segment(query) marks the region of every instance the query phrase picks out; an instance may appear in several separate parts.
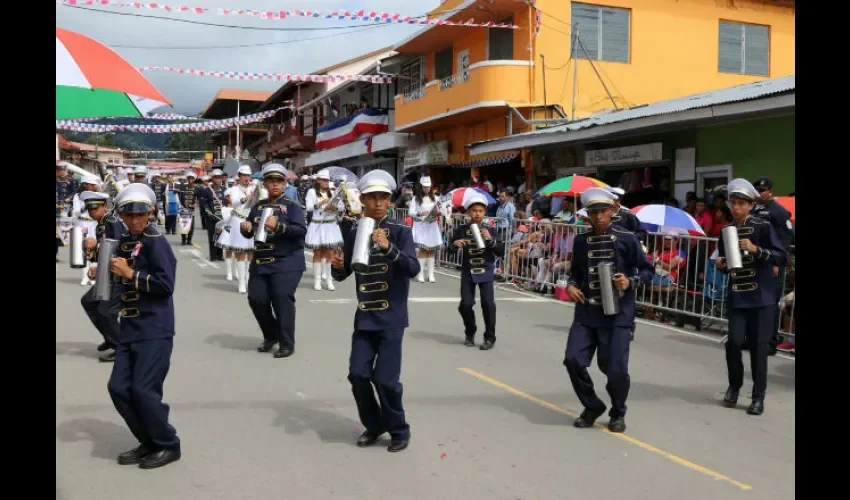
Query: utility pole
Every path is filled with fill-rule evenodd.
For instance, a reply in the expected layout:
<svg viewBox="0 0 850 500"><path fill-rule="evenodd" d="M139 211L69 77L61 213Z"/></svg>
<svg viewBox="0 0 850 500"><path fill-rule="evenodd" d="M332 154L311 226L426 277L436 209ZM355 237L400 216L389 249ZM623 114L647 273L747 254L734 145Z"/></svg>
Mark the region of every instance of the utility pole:
<svg viewBox="0 0 850 500"><path fill-rule="evenodd" d="M240 135L240 126L238 120L239 120L241 100L237 100L237 118L236 137L236 141L235 154L237 161L241 158Z"/></svg>
<svg viewBox="0 0 850 500"><path fill-rule="evenodd" d="M574 68L572 98L572 107L571 120L575 120L577 89L577 75L578 71L577 48L579 37L579 26L577 23L574 28L574 32L571 55Z"/></svg>

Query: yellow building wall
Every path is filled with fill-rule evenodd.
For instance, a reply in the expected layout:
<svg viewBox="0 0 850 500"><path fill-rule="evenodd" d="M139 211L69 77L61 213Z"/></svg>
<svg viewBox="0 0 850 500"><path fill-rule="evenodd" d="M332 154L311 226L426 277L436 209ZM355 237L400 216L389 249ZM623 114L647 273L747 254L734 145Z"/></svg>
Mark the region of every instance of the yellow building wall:
<svg viewBox="0 0 850 500"><path fill-rule="evenodd" d="M631 9L630 63L593 61L620 107L639 105L795 73L795 13L793 2L740 0L607 0L581 2L590 4ZM535 45L535 81L533 99L540 103L543 99L543 81L540 55L545 55L547 102L559 102L569 114L572 106L573 64L564 67L569 60L571 48L571 2L560 0L538 0L537 5L543 12L541 30ZM722 73L718 71L719 20L769 25L769 76L756 76ZM577 116L584 116L613 106L589 61L578 59Z"/></svg>

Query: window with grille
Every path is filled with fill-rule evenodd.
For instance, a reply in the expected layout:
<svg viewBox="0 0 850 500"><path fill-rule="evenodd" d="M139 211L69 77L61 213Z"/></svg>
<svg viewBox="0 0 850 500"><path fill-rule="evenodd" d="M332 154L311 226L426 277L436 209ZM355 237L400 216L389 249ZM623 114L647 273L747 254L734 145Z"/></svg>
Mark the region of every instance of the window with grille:
<svg viewBox="0 0 850 500"><path fill-rule="evenodd" d="M571 21L573 30L578 29L579 44L575 49L576 58L628 63L630 58L630 9L608 7L574 2L571 5ZM571 36L571 41L575 39Z"/></svg>
<svg viewBox="0 0 850 500"><path fill-rule="evenodd" d="M453 54L452 46L436 53L434 61L434 71L436 80L440 80L452 76Z"/></svg>
<svg viewBox="0 0 850 500"><path fill-rule="evenodd" d="M514 46L514 30L502 28L490 28L488 31L488 60L513 60ZM510 17L501 22L511 25L514 23Z"/></svg>
<svg viewBox="0 0 850 500"><path fill-rule="evenodd" d="M769 76L769 26L723 21L719 22L719 39L718 72L762 76Z"/></svg>
<svg viewBox="0 0 850 500"><path fill-rule="evenodd" d="M417 57L403 65L400 72L399 85L402 95L407 94L413 91L417 91L423 87L422 83L423 75L421 58Z"/></svg>

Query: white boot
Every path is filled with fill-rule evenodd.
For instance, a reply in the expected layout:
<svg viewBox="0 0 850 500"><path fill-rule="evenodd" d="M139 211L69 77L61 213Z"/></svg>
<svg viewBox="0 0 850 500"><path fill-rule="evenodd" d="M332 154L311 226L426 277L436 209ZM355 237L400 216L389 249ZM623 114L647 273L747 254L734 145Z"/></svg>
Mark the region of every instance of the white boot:
<svg viewBox="0 0 850 500"><path fill-rule="evenodd" d="M313 288L317 291L321 291L322 289L321 283L323 268L322 262L318 262L314 261L313 264L313 270L314 284Z"/></svg>
<svg viewBox="0 0 850 500"><path fill-rule="evenodd" d="M232 257L227 257L223 260L225 260L226 274L226 280L229 281L233 281L233 268L234 258Z"/></svg>
<svg viewBox="0 0 850 500"><path fill-rule="evenodd" d="M238 293L247 293L247 285L248 265L248 261L237 261L238 288Z"/></svg>
<svg viewBox="0 0 850 500"><path fill-rule="evenodd" d="M89 268L91 264L92 263L86 262L85 267L82 268L82 278L80 284L81 286L85 286L89 284L88 271Z"/></svg>
<svg viewBox="0 0 850 500"><path fill-rule="evenodd" d="M327 290L331 291L335 291L335 287L333 283L333 280L331 272L331 263L327 262L323 262L323 274L326 284Z"/></svg>
<svg viewBox="0 0 850 500"><path fill-rule="evenodd" d="M418 282L423 283L425 282L424 276L425 264L426 259L421 258L417 258L420 265L420 271L417 276L416 278Z"/></svg>
<svg viewBox="0 0 850 500"><path fill-rule="evenodd" d="M431 256L426 259L426 263L428 268L428 282L433 283L435 282L435 278L434 274L435 268L435 257Z"/></svg>

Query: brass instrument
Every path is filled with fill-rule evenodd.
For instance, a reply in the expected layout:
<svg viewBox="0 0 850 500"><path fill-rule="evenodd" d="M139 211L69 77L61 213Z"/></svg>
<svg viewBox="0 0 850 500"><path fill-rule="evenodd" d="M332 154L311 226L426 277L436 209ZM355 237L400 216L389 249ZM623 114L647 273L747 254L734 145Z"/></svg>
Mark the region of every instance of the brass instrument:
<svg viewBox="0 0 850 500"><path fill-rule="evenodd" d="M233 213L239 218L244 220L248 218L252 207L261 199L261 183L253 183L253 185L249 187L246 197L241 200L244 204L238 209L234 209Z"/></svg>
<svg viewBox="0 0 850 500"><path fill-rule="evenodd" d="M345 207L346 213L352 215L357 216L361 214L362 209L360 203L347 187L345 183L343 183L340 188L343 192L344 197L343 200Z"/></svg>
<svg viewBox="0 0 850 500"><path fill-rule="evenodd" d="M323 212L334 212L338 202L344 199L345 195L344 183L341 183L339 187L334 194L323 207Z"/></svg>
<svg viewBox="0 0 850 500"><path fill-rule="evenodd" d="M435 203L433 208L431 211L423 220L424 223L432 223L438 220L441 212L441 206L439 200L435 200Z"/></svg>

